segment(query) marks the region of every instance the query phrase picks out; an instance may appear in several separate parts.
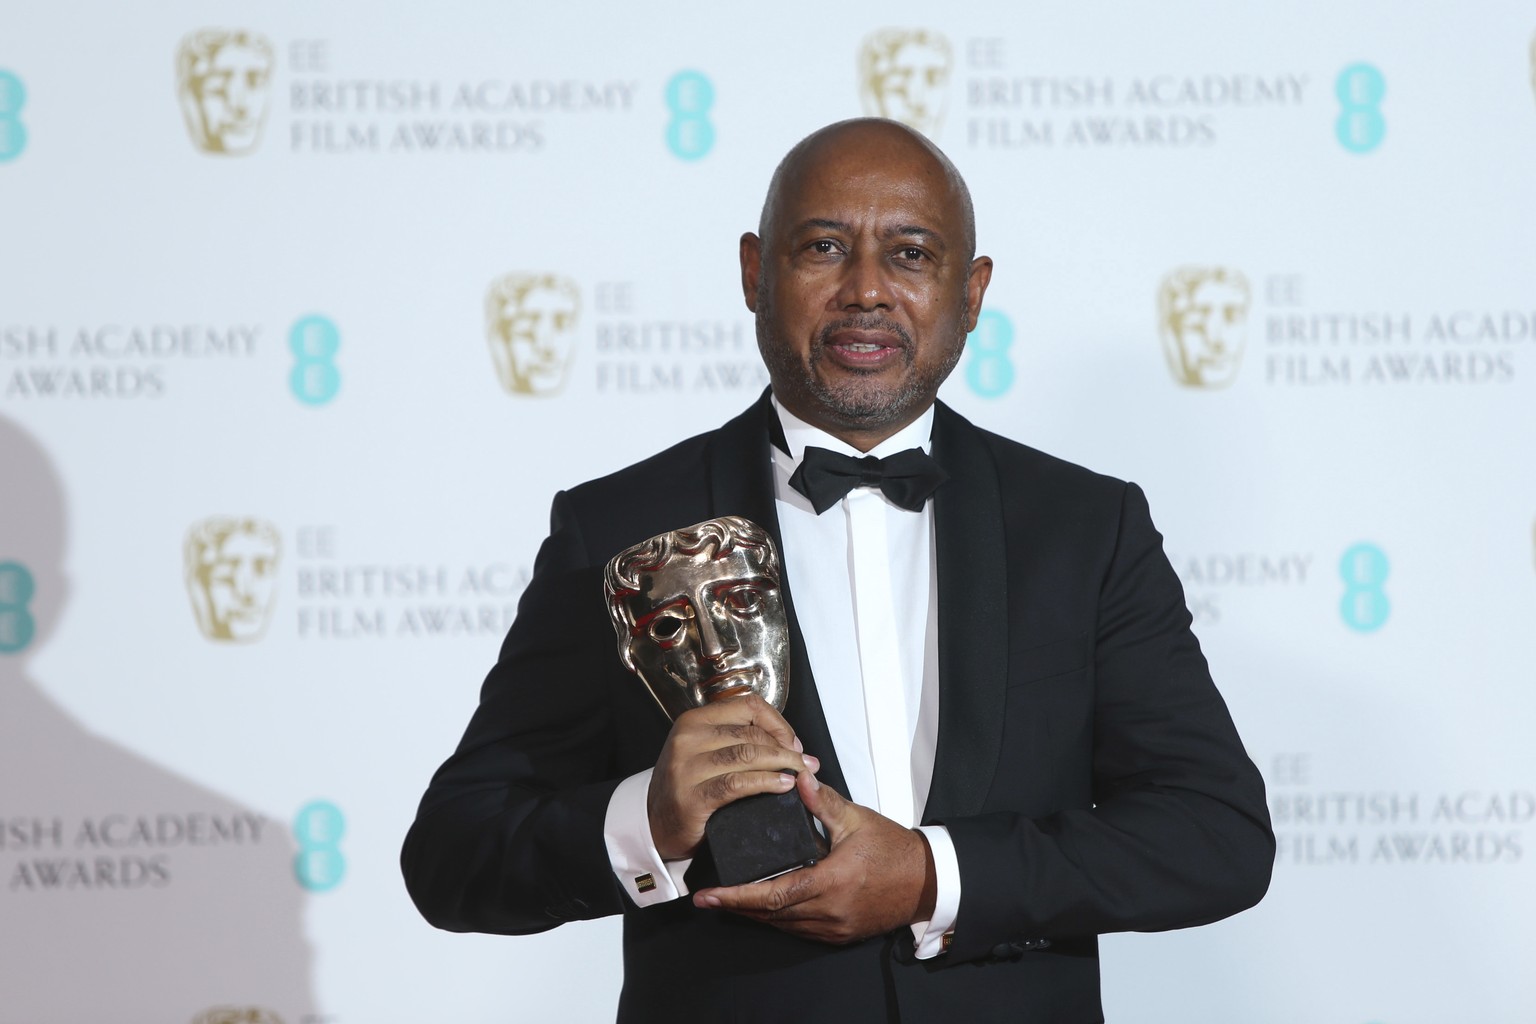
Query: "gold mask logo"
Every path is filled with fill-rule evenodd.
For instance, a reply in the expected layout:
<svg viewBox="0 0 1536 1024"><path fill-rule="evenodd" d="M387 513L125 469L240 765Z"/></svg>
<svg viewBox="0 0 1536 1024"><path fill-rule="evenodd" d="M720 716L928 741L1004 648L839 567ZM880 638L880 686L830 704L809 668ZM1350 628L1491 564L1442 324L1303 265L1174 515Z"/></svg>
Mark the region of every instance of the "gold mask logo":
<svg viewBox="0 0 1536 1024"><path fill-rule="evenodd" d="M935 136L941 126L952 64L951 46L944 36L928 30L883 29L867 37L859 53L858 68L862 102L865 114L897 120L929 136Z"/></svg>
<svg viewBox="0 0 1536 1024"><path fill-rule="evenodd" d="M1158 291L1159 328L1164 353L1174 379L1182 385L1199 388L1220 388L1231 384L1237 375L1245 342L1251 290L1245 277L1236 269L1217 267L1181 267L1164 276Z"/></svg>
<svg viewBox="0 0 1536 1024"><path fill-rule="evenodd" d="M221 1006L208 1009L197 1015L190 1024L285 1024L278 1014L264 1008L252 1006L244 1007Z"/></svg>
<svg viewBox="0 0 1536 1024"><path fill-rule="evenodd" d="M224 642L249 642L259 639L267 627L273 604L281 547L279 533L270 523L254 518L216 516L199 521L188 530L184 548L184 576L197 625L209 640Z"/></svg>
<svg viewBox="0 0 1536 1024"><path fill-rule="evenodd" d="M198 149L207 154L244 155L253 151L259 144L269 101L268 91L274 64L274 48L262 35L244 30L205 29L188 35L178 47L176 58L178 96L191 138Z"/></svg>
<svg viewBox="0 0 1536 1024"><path fill-rule="evenodd" d="M573 281L556 275L511 273L493 281L486 295L487 337L498 378L509 393L523 395L554 395L562 389L575 344L575 331L581 308L581 291Z"/></svg>

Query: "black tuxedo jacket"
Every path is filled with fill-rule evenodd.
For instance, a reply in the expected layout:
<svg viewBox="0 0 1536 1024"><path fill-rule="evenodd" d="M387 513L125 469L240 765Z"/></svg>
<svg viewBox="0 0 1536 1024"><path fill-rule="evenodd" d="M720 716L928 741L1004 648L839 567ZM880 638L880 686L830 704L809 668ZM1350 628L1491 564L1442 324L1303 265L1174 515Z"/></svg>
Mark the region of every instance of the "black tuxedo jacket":
<svg viewBox="0 0 1536 1024"><path fill-rule="evenodd" d="M914 960L909 929L844 947L827 947L721 911L700 910L686 898L637 910L614 879L602 835L609 797L621 779L654 765L670 726L640 682L620 665L603 595L601 568L616 551L662 532L724 514L744 515L778 536L768 444L774 414L766 396L737 419L622 471L559 494L530 585L460 746L432 780L401 856L409 890L428 921L451 930L523 934L579 919L624 913L624 986L618 1018L628 1021L1101 1021L1095 935L1110 931L1167 929L1213 921L1257 903L1268 886L1274 849L1260 776L1245 753L1192 632L1181 589L1138 487L1098 475L974 427L942 404L935 411L932 452L952 477L934 496L939 598L940 719L934 775L923 821L947 826L956 848L963 892L950 951L929 961ZM786 579L794 646L787 719L822 765L823 782L846 791L799 634L791 579Z"/></svg>

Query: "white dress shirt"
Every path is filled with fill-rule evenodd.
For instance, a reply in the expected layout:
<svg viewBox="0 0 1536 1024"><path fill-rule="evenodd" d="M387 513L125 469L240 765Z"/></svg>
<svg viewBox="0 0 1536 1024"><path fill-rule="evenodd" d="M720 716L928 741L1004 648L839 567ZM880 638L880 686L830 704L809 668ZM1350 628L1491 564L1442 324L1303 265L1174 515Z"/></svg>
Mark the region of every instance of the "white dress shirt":
<svg viewBox="0 0 1536 1024"><path fill-rule="evenodd" d="M938 725L937 600L931 501L915 514L893 504L876 488L858 487L820 516L788 482L808 446L857 457L890 455L915 447L929 449L933 409L865 454L797 418L773 400L790 452L773 451L776 510L783 542L784 570L817 691L851 799L907 827L917 826L931 784ZM683 874L690 862L663 862L651 841L646 804L650 770L622 781L611 799L605 820L605 839L616 875L636 905L644 906L686 895ZM960 877L952 841L943 826L920 826L935 860L938 896L932 919L912 926L918 958L937 956L959 909Z"/></svg>

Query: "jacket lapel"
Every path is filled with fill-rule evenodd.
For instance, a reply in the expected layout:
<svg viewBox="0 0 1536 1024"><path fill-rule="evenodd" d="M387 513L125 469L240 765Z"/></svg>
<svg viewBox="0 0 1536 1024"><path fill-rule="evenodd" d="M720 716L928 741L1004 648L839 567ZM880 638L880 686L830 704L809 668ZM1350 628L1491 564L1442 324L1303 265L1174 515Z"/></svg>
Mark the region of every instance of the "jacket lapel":
<svg viewBox="0 0 1536 1024"><path fill-rule="evenodd" d="M740 515L766 529L782 553L783 542L775 506L772 462L769 450L770 436L779 430L768 392L760 400L739 416L725 424L716 434L709 456L712 515ZM791 666L785 717L797 733L806 751L821 760L820 779L846 795L847 788L834 750L805 649L793 603L792 588L781 554L784 598L790 626Z"/></svg>
<svg viewBox="0 0 1536 1024"><path fill-rule="evenodd" d="M923 820L978 813L989 791L1001 748L1006 696L1008 610L1006 580L1007 556L1000 491L996 466L977 430L942 403L937 404L933 432L933 455L951 477L934 495L937 576L940 709L934 772Z"/></svg>

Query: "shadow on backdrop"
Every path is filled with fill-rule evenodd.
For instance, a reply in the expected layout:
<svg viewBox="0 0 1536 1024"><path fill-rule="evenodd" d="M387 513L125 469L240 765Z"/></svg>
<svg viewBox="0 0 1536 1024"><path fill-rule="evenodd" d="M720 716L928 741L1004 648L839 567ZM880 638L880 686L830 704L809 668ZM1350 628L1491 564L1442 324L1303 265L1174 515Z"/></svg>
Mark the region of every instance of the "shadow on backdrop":
<svg viewBox="0 0 1536 1024"><path fill-rule="evenodd" d="M66 603L67 507L59 475L39 443L10 419L0 419L0 673L0 971L6 979L0 1024L41 1024L106 1020L217 1024L231 1020L300 1024L315 1013L310 949L304 933L304 892L294 879L292 838L285 827L84 728L31 680L28 661L47 644ZM166 665L134 665L104 654L98 669L114 673L101 686L148 688ZM158 708L148 691L143 707ZM175 707L145 712L176 715Z"/></svg>

